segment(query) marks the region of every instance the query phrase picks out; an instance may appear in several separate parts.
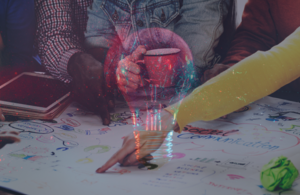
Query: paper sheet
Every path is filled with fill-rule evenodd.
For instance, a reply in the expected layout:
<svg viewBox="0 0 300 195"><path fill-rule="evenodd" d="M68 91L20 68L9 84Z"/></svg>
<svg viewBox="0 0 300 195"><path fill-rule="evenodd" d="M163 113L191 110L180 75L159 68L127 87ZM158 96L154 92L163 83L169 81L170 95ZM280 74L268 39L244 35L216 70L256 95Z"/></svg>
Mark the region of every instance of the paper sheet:
<svg viewBox="0 0 300 195"><path fill-rule="evenodd" d="M19 121L11 123L5 122L0 124L0 130L15 130L20 131L21 143L8 145L0 150L0 186L28 194L102 194L169 194L178 195L187 194L204 195L227 194L233 195L237 194L246 195L300 194L300 179L295 181L292 189L288 191L267 192L260 184L259 175L261 167L274 157L282 155L286 156L292 160L296 167L300 168L300 104L270 97L266 97L229 115L227 119L220 119L209 122L196 122L188 125L181 134L173 133L172 150L172 160L157 170L147 170L143 168L113 166L106 174L98 174L94 171L105 163L122 145L122 138L133 131L131 114L125 103L119 103L112 117L113 121L109 127L103 126L100 118L85 110L76 103L71 104L67 110L53 123L38 121ZM139 124L145 123L146 112L140 112Z"/></svg>

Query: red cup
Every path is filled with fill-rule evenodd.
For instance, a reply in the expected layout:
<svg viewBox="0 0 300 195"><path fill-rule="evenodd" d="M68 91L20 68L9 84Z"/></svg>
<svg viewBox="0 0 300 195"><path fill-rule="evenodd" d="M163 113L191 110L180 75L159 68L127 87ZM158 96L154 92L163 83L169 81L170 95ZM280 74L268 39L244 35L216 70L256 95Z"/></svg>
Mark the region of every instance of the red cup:
<svg viewBox="0 0 300 195"><path fill-rule="evenodd" d="M160 87L171 87L176 85L176 78L178 74L178 65L180 65L180 57L179 52L180 54L180 49L176 48L162 48L160 49L148 50L144 56L144 60L137 62L141 62L146 65L145 66L149 77L150 83L151 84Z"/></svg>

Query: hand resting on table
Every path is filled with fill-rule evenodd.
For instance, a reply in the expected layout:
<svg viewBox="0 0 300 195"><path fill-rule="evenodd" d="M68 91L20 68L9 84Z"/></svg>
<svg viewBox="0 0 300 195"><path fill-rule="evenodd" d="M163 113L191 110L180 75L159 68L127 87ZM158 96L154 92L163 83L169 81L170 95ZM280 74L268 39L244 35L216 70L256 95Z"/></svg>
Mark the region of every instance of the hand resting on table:
<svg viewBox="0 0 300 195"><path fill-rule="evenodd" d="M173 130L175 131L179 131L179 127L177 123L174 123L174 119L172 114L168 112L163 110L161 113L161 131L157 130L151 130L145 131L143 127L139 128L142 130L136 130L126 136L123 141L123 145L121 149L114 154L104 165L96 170L97 173L103 173L111 167L118 162L123 166L131 166L136 165L140 163L144 164L147 160L151 160L152 157L148 155L154 152L161 146L169 132ZM159 129L158 124L156 129Z"/></svg>

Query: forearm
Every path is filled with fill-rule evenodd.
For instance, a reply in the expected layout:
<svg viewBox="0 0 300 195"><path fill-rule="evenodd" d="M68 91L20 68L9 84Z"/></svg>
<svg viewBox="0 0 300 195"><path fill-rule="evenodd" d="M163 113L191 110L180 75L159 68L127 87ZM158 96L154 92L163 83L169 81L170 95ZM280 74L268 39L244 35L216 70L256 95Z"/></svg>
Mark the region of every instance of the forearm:
<svg viewBox="0 0 300 195"><path fill-rule="evenodd" d="M274 91L296 79L300 76L300 67L299 63L300 57L300 28L299 28L281 43L270 50L266 52L258 52L240 62L224 72L208 81L204 84L196 89L188 96L179 103L174 104L166 109L175 115L181 131L186 124L196 121L201 120L207 121L215 119L232 112L248 104L274 92Z"/></svg>
<svg viewBox="0 0 300 195"><path fill-rule="evenodd" d="M88 49L87 53L88 52L90 54L97 60L103 64L104 64L105 60L108 50L107 48L95 47L93 48Z"/></svg>
<svg viewBox="0 0 300 195"><path fill-rule="evenodd" d="M38 29L37 33L38 51L42 61L42 63L50 73L53 76L58 79L66 82L70 82L71 78L67 71L67 66L68 62L72 55L79 52L83 51L81 42L78 36L74 31L72 23L72 10L70 1L66 0L59 1L47 0L36 0L36 8Z"/></svg>

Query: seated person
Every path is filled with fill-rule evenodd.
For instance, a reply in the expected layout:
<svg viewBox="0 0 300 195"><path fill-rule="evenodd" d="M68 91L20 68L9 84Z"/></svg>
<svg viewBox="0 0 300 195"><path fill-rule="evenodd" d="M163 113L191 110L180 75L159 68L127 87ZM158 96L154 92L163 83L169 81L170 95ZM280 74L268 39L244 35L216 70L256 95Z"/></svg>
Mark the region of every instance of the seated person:
<svg viewBox="0 0 300 195"><path fill-rule="evenodd" d="M22 65L20 66L27 65L32 63L33 49L33 44L35 33L36 28L34 6L34 0L21 1L17 0L2 0L0 3L0 32L2 40L0 43L0 48L2 57L0 62L1 66L7 65L11 66Z"/></svg>
<svg viewBox="0 0 300 195"><path fill-rule="evenodd" d="M2 0L0 3L0 67L9 66L15 68L12 70L17 70L15 66L20 66L24 67L32 63L33 49L33 44L35 33L36 23L35 19L34 4L34 0L18 1L20 0ZM6 120L0 108L0 120Z"/></svg>
<svg viewBox="0 0 300 195"><path fill-rule="evenodd" d="M279 44L268 51L259 51L252 55L242 60L238 63L217 76L211 79L196 89L182 101L168 107L161 113L162 131L135 131L124 138L124 142L122 148L109 159L106 164L99 168L96 172L101 173L105 171L118 162L124 165L134 165L140 160L160 147L169 131L175 130L179 132L188 124L200 120L207 121L216 119L221 116L228 114L246 105L272 93L280 88L296 79L300 76L299 54L300 50L300 26L295 31ZM139 142L139 146L135 145Z"/></svg>
<svg viewBox="0 0 300 195"><path fill-rule="evenodd" d="M87 44L91 49L87 50L94 56L87 54L83 47L84 33L87 22L87 8L92 4L92 0L73 0L75 1L63 0L59 1L53 0L35 0L38 27L37 34L38 53L41 58L42 63L50 74L56 78L67 83L71 83L76 100L83 104L88 108L101 116L104 125L108 125L110 122L109 108L113 108L114 104L112 95L106 93L107 87L104 83L103 77L111 74L107 72L103 73L103 64L105 60L107 50L112 44L103 42L98 45ZM171 4L167 1L166 7L168 12L163 13L157 9L156 18L154 24L160 25L173 28L177 19L181 18L180 22L176 23L180 32L175 32L180 35L185 34L186 26L189 22L197 24L203 23L203 25L193 29L192 33L186 39L194 40L202 28L208 29L201 31L204 35L197 39L212 47L201 46L208 59L202 64L206 67L206 62L210 62L213 58L212 49L217 43L218 38L223 30L222 22L228 12L229 2L232 4L233 0L225 0L202 1L198 0L188 1L184 1L180 10L180 0L171 2ZM110 10L110 19L99 9L101 17L90 15L90 24L87 30L87 37L93 38L92 34L93 26L104 31L97 31L94 37L101 37L101 32L106 38L112 31L115 36L113 24L118 23L112 21L122 19L120 13L114 14L114 10ZM138 22L141 27L137 27L137 21L134 21L134 26L138 28L143 28L148 25L149 19L144 18ZM91 12L101 8L96 6L101 2L96 0L91 8ZM117 8L117 10L123 12L111 1L106 1L111 9ZM199 11L198 8L205 10L208 6L211 10L205 11ZM203 53L196 53L193 55L202 56ZM211 15L209 20L205 20L207 15ZM128 6L128 1L124 1L124 5ZM200 17L193 17L193 14L197 14ZM169 15L173 17L164 18ZM193 9L196 4L197 9ZM108 27L109 32L106 31Z"/></svg>
<svg viewBox="0 0 300 195"><path fill-rule="evenodd" d="M60 80L71 85L73 94L76 100L84 105L89 109L100 115L104 125L108 125L110 122L109 108L114 108L113 101L106 96L103 89L103 69L102 62L98 61L84 50L83 44L84 40L84 31L86 30L87 18L87 7L91 5L94 0L39 0L35 0L35 5L37 20L37 25L36 42L39 56L40 56L42 64L51 75L59 80Z"/></svg>
<svg viewBox="0 0 300 195"><path fill-rule="evenodd" d="M86 39L86 46L96 59L100 61L105 59L104 65L106 81L112 93L117 86L125 94L128 92L133 92L145 82L141 80L140 74L141 72L140 66L136 64L136 61L141 58L143 53L150 49L176 47L185 50L179 39L172 39L173 34L167 32L174 32L179 35L188 45L192 52L194 59L194 67L196 76L190 79L194 81L201 76L201 71L210 64L214 57L214 49L218 43L218 41L223 32L223 28L222 24L227 15L229 8L233 5L233 1L229 0L223 1L218 0L206 1L197 0L189 1L185 0L181 1L145 1L134 1L134 8L125 0L119 2L111 1L95 0L92 5L88 10L88 14L89 18L87 26ZM136 10L134 15L129 14L132 9ZM136 57L130 57L133 51L135 51ZM104 49L110 49L107 55ZM188 73L193 75L193 70Z"/></svg>
<svg viewBox="0 0 300 195"><path fill-rule="evenodd" d="M288 36L300 26L300 19L297 17L300 6L300 1L298 1L263 0L249 0L245 6L245 7L241 23L237 29L229 50L225 58L222 62L222 64L216 64L213 69L207 70L201 80L204 82L217 75L228 68L235 65L235 64L258 51L267 51L284 40ZM299 84L300 80L296 80L284 88L291 90L299 91Z"/></svg>

